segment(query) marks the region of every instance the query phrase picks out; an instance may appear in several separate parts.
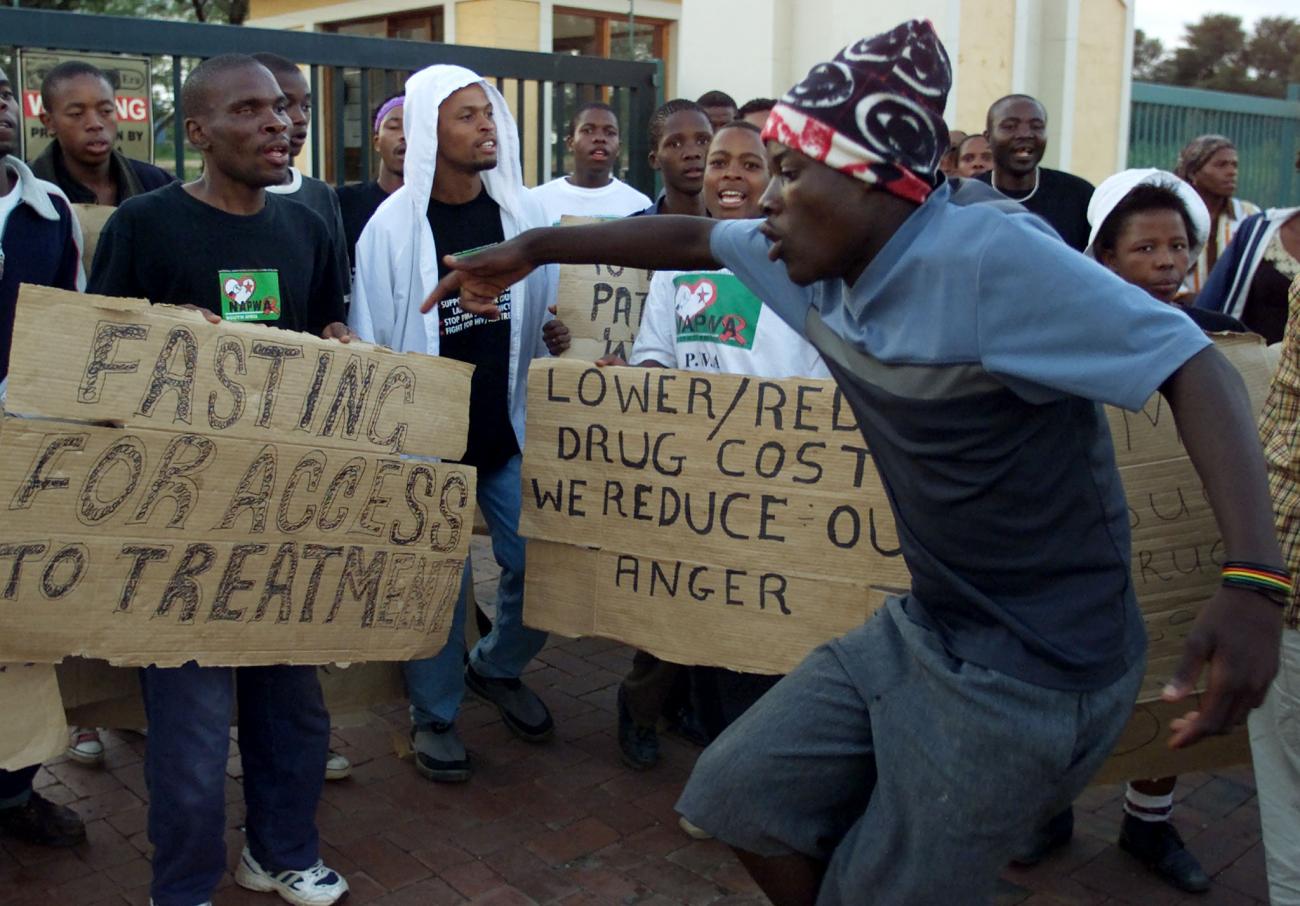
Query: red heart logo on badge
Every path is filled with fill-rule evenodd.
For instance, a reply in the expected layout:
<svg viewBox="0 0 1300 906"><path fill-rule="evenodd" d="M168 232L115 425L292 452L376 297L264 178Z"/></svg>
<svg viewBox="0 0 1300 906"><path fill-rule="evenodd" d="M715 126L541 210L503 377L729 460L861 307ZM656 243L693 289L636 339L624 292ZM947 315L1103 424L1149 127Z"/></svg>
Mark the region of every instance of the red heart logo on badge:
<svg viewBox="0 0 1300 906"><path fill-rule="evenodd" d="M713 281L707 278L703 278L693 284L685 283L678 285L674 300L677 314L684 320L689 320L697 316L714 303L717 298L716 286Z"/></svg>
<svg viewBox="0 0 1300 906"><path fill-rule="evenodd" d="M256 281L250 277L246 277L241 280L232 277L227 279L223 285L223 292L233 303L241 305L248 301L254 294L256 287Z"/></svg>

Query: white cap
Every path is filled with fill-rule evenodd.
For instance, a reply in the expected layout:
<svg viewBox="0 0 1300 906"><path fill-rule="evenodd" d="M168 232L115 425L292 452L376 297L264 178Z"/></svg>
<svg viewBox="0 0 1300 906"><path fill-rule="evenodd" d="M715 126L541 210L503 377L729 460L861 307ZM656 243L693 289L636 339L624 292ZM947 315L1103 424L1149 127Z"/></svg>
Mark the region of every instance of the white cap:
<svg viewBox="0 0 1300 906"><path fill-rule="evenodd" d="M1186 208L1195 234L1190 237L1190 256L1194 261L1207 239L1210 227L1210 216L1204 201L1191 185L1168 171L1152 168L1137 168L1122 171L1109 177L1096 187L1087 208L1087 217L1090 227L1089 242L1084 254L1096 258L1093 245L1105 220L1133 189L1140 185L1148 184L1166 187L1176 192Z"/></svg>

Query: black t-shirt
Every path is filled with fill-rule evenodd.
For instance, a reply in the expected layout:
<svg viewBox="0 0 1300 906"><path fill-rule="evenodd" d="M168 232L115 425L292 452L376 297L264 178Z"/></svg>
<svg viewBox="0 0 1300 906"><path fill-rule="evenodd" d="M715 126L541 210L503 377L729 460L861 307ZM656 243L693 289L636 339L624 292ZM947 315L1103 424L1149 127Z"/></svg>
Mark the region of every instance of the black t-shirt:
<svg viewBox="0 0 1300 906"><path fill-rule="evenodd" d="M346 244L351 266L355 269L355 246L364 228L379 206L389 196L375 180L371 182L347 185L335 188L341 209Z"/></svg>
<svg viewBox="0 0 1300 906"><path fill-rule="evenodd" d="M477 468L497 468L520 451L510 418L508 390L511 334L511 294L508 287L498 300L500 319L493 321L460 310L457 298L443 300L439 305L439 355L476 365L471 384L468 440L464 462ZM439 278L445 276L448 269L441 258L503 241L504 233L498 205L484 189L472 202L456 205L430 200L427 214L437 251Z"/></svg>
<svg viewBox="0 0 1300 906"><path fill-rule="evenodd" d="M1036 191L1020 193L998 190L1007 197L1022 204L1025 208L1046 220L1067 244L1081 253L1087 246L1090 230L1087 218L1087 208L1095 188L1091 183L1072 174L1043 167L1038 167L1039 180ZM993 171L986 171L973 178L992 184Z"/></svg>
<svg viewBox="0 0 1300 906"><path fill-rule="evenodd" d="M126 200L108 220L95 253L88 291L104 295L147 298L151 303L194 304L231 320L252 320L281 328L319 335L327 324L345 320L342 289L328 229L319 216L303 205L267 193L263 210L250 216L233 215L193 198L179 183Z"/></svg>
<svg viewBox="0 0 1300 906"><path fill-rule="evenodd" d="M1281 342L1288 317L1288 292L1291 280L1267 259L1261 260L1252 279L1241 315L1241 321L1271 344Z"/></svg>

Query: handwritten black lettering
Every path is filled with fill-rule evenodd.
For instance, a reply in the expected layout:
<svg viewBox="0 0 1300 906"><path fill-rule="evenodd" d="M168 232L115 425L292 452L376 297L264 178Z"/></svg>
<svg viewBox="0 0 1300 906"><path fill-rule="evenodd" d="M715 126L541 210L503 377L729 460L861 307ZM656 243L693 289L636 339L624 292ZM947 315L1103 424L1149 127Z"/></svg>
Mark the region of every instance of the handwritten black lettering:
<svg viewBox="0 0 1300 906"><path fill-rule="evenodd" d="M188 327L178 326L171 329L156 360L150 381L136 413L150 419L163 394L169 391L176 393L177 398L173 421L190 425L198 356L198 342L193 332ZM177 373L171 370L172 360L179 354L181 371Z"/></svg>
<svg viewBox="0 0 1300 906"><path fill-rule="evenodd" d="M83 450L89 434L52 433L44 436L41 447L9 505L10 510L22 510L30 508L33 498L41 491L66 489L71 481L67 476L49 477L48 473L54 470L54 462L65 453L71 450Z"/></svg>
<svg viewBox="0 0 1300 906"><path fill-rule="evenodd" d="M106 374L124 374L137 373L140 360L120 361L111 360L118 340L145 340L150 330L147 326L136 324L123 324L107 321L99 321L93 335L90 357L77 390L77 398L79 403L92 404L100 402L103 383L102 376Z"/></svg>
<svg viewBox="0 0 1300 906"><path fill-rule="evenodd" d="M241 572L245 560L250 556L264 554L269 547L265 544L257 543L234 544L218 585L207 621L240 621L245 613L243 608L232 610L229 606L231 599L236 593L250 589L256 584L254 580L242 577Z"/></svg>
<svg viewBox="0 0 1300 906"><path fill-rule="evenodd" d="M217 379L230 394L232 399L230 411L226 416L217 415L217 392L214 390L209 393L208 404L208 423L211 428L218 431L227 429L239 421L245 409L246 394L242 385L232 379L227 372L227 359L233 356L235 360L235 373L242 376L247 374L245 349L243 342L239 337L227 335L220 337L216 345L214 366Z"/></svg>
<svg viewBox="0 0 1300 906"><path fill-rule="evenodd" d="M303 357L303 347L258 340L253 342L251 352L252 357L266 359L270 362L262 394L262 405L255 423L259 427L265 428L270 426L278 394L278 390L282 382L285 360Z"/></svg>
<svg viewBox="0 0 1300 906"><path fill-rule="evenodd" d="M200 435L182 434L171 440L165 450L144 497L129 522L134 525L147 522L156 506L166 499L174 503L172 516L166 524L168 528L183 528L196 499L198 488L192 476L205 470L215 451L214 441Z"/></svg>

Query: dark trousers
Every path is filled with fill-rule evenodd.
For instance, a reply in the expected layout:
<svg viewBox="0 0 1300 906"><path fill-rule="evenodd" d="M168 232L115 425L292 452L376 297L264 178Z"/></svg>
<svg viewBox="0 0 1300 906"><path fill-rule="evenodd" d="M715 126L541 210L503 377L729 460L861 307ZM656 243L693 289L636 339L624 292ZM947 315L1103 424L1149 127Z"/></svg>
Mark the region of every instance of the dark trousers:
<svg viewBox="0 0 1300 906"><path fill-rule="evenodd" d="M319 859L315 813L322 789L329 737L329 719L314 666L277 666L230 668L200 667L192 662L178 668L144 668L142 683L149 730L144 773L150 796L148 830L154 848L151 895L156 906L194 906L210 899L225 870L225 789L231 717L236 702L247 814L246 835L250 852L263 868L272 871L309 868Z"/></svg>
<svg viewBox="0 0 1300 906"><path fill-rule="evenodd" d="M677 664L661 660L648 652L637 649L634 656L632 669L622 682L626 704L634 722L642 727L655 728L661 716L665 715L669 701L680 678L684 677L685 668Z"/></svg>
<svg viewBox="0 0 1300 906"><path fill-rule="evenodd" d="M25 798L31 794L33 779L40 769L40 765L36 764L13 771L0 770L0 806L7 804L16 806L24 804Z"/></svg>

